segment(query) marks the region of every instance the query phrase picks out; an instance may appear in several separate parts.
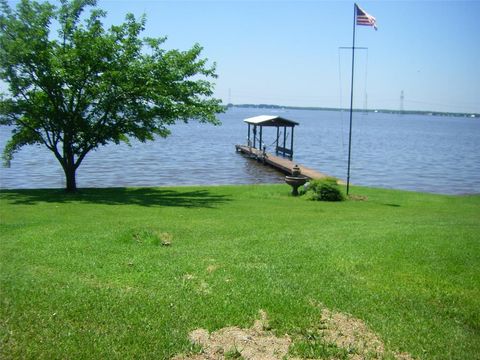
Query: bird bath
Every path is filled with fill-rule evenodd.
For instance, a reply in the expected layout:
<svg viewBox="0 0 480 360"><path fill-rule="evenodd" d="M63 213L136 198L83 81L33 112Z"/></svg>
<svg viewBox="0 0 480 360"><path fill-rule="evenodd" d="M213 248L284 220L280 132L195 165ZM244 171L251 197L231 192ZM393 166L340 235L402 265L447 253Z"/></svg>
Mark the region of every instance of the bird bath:
<svg viewBox="0 0 480 360"><path fill-rule="evenodd" d="M290 176L286 176L285 178L285 182L292 187L292 192L290 193L294 196L298 196L298 188L303 185L307 182L308 178L302 175L300 169L298 165L295 165L292 170L292 175Z"/></svg>

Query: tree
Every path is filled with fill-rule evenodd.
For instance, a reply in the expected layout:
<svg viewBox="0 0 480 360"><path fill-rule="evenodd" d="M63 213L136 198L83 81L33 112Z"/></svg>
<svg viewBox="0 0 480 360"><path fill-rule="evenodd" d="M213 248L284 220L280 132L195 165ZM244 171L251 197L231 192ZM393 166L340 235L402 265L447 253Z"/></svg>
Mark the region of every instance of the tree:
<svg viewBox="0 0 480 360"><path fill-rule="evenodd" d="M39 3L31 0L22 0L14 10L4 0L0 0L0 77L8 86L8 92L0 97L0 124L13 126L12 137L6 145L3 155L6 164L10 163L15 152L25 145L42 144L51 150L66 174L66 191L76 191L76 171L90 151L108 143L128 142L132 137L142 141L153 140L156 135L163 137L169 136L168 126L178 121L195 120L217 124L216 114L222 111L221 101L213 97L213 84L208 79L216 78L215 65L209 66L206 59L200 59L201 48L197 43L189 51L167 50L160 48L167 38L139 38L146 24L145 16L138 20L130 13L123 24L105 29L102 20L107 14L96 7L96 0L61 0L59 7L46 2ZM94 7L89 15L83 14L87 6ZM56 35L51 33L50 29L58 29Z"/></svg>

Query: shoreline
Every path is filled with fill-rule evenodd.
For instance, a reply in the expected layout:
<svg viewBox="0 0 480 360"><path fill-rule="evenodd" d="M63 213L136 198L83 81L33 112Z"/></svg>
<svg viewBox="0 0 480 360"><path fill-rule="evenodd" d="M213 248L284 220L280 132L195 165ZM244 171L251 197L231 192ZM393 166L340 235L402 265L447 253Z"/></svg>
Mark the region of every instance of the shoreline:
<svg viewBox="0 0 480 360"><path fill-rule="evenodd" d="M359 109L357 108L352 111L358 113L378 113L387 114L410 115L438 116L465 117L474 120L480 119L480 113L450 112L446 112L430 110L402 110L404 111L388 109ZM228 104L225 108L252 108L276 110L302 110L325 111L331 111L346 112L350 110L346 108L320 107L295 106L268 104Z"/></svg>
<svg viewBox="0 0 480 360"><path fill-rule="evenodd" d="M169 189L202 188L215 188L226 187L239 188L249 186L287 186L287 183L253 183L249 184L191 184L169 185L136 186L92 187L79 187L76 193L70 195L77 195L82 193L82 191L101 191L146 189ZM419 191L402 189L377 187L372 186L356 185L354 184L350 186L354 190L366 189L368 191L384 191L401 192L424 195L437 195L442 196L457 197L480 196L480 192L465 193L451 194ZM47 191L58 192L67 194L64 188L60 188L0 188L0 193L18 192L22 192L35 191L33 192ZM338 183L343 190L347 185L343 183Z"/></svg>

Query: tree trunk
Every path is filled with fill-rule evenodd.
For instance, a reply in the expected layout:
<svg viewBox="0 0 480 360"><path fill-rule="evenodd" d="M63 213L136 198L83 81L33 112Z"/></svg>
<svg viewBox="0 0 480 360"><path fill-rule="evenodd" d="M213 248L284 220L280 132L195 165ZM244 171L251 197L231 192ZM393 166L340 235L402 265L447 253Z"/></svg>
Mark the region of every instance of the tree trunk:
<svg viewBox="0 0 480 360"><path fill-rule="evenodd" d="M76 180L76 169L74 165L68 164L68 165L64 167L64 170L66 178L66 191L72 193L77 191Z"/></svg>
<svg viewBox="0 0 480 360"><path fill-rule="evenodd" d="M76 171L77 167L75 164L75 158L72 146L71 139L69 132L65 131L63 146L63 160L62 165L65 173L66 179L66 192L72 193L77 191L76 182Z"/></svg>

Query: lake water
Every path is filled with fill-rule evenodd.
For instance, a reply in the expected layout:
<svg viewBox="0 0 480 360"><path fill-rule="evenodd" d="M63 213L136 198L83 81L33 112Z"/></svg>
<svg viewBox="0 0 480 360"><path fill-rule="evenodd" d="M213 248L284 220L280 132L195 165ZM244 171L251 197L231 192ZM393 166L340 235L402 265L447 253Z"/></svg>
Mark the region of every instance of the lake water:
<svg viewBox="0 0 480 360"><path fill-rule="evenodd" d="M295 150L294 160L300 164L346 180L348 148L348 112L304 110L291 110L279 111L264 109L233 108L221 116L222 126L194 123L172 125L172 135L167 138L145 143L132 142L132 146L122 145L109 145L98 149L87 156L77 173L77 186L82 187L105 187L221 184L283 183L283 175L235 152L234 144L246 144L247 126L243 122L244 118L265 114L278 115L301 123L295 130L294 146ZM480 193L480 119L474 118L373 113L366 114L354 113L351 176L352 184L427 192L451 194ZM10 168L0 168L0 188L59 188L65 186L64 174L52 153L40 146L24 147L15 157ZM264 128L264 140L267 145L275 141L276 133L274 128ZM2 150L10 134L10 128L0 126L0 146Z"/></svg>

